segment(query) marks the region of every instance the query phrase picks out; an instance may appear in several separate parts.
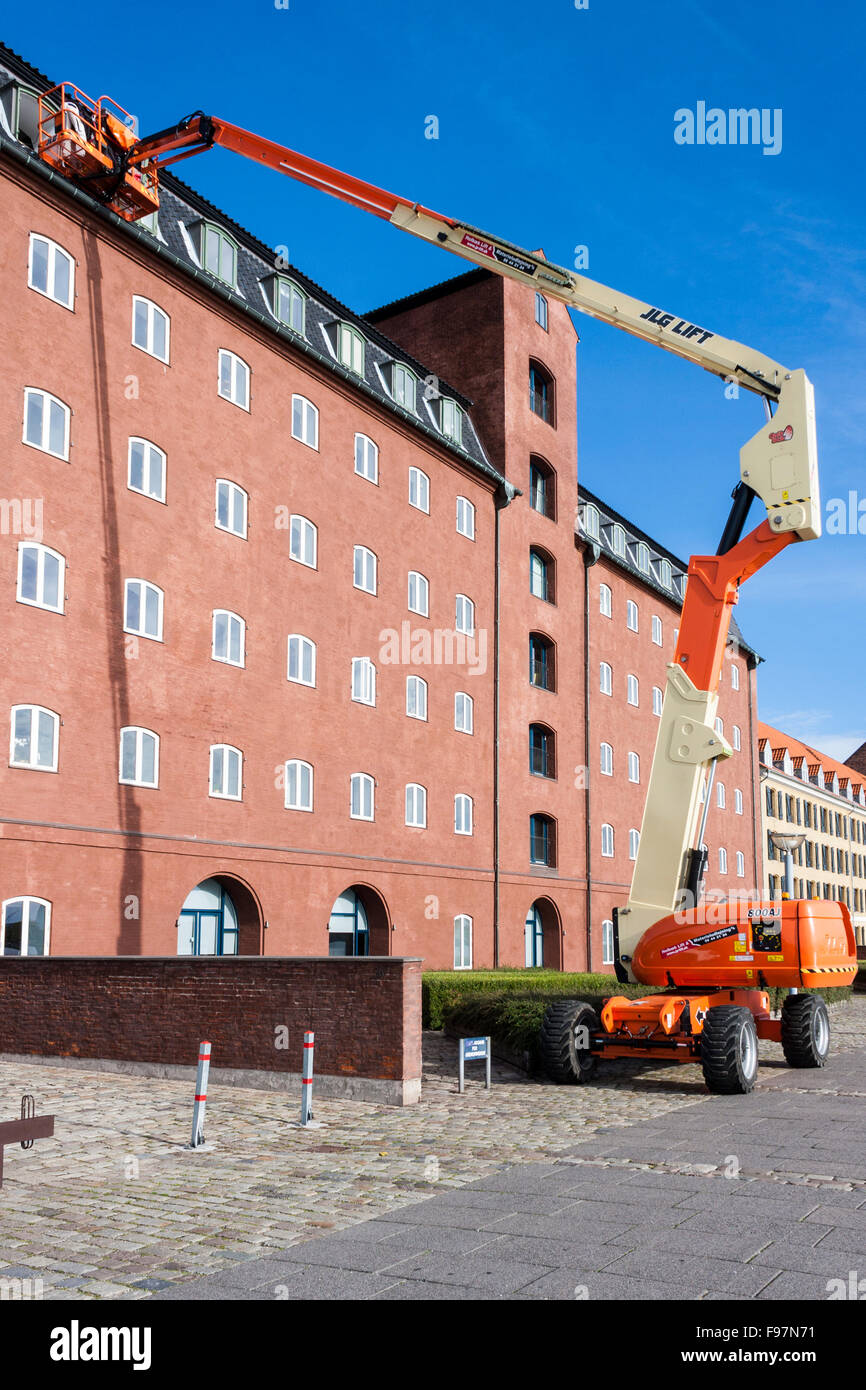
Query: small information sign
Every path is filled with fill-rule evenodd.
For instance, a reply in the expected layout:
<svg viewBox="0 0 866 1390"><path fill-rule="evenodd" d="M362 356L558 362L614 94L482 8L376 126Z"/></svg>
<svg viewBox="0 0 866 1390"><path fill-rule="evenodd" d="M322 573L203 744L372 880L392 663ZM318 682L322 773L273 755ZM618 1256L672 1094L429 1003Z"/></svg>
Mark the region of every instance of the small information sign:
<svg viewBox="0 0 866 1390"><path fill-rule="evenodd" d="M489 1036L477 1037L463 1038L459 1040L458 1066L459 1084L459 1093L464 1093L465 1087L465 1061L484 1060L486 1064L486 1090L491 1088L491 1049Z"/></svg>

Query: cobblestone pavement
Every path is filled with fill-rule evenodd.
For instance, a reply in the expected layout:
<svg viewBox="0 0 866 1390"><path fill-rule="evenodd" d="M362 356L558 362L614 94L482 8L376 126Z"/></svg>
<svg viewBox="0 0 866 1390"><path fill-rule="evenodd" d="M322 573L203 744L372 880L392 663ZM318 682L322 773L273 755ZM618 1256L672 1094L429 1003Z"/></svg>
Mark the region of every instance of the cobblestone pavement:
<svg viewBox="0 0 866 1390"><path fill-rule="evenodd" d="M17 1115L22 1090L34 1092L38 1112L56 1114L55 1136L24 1153L16 1145L7 1149L0 1203L0 1280L41 1280L45 1298L274 1297L273 1292L249 1294L263 1265L304 1241L304 1256L333 1242L312 1239L356 1225L358 1232L403 1221L402 1212L465 1202L470 1183L495 1193L511 1171L529 1174L533 1183L583 1162L594 1183L634 1175L634 1164L665 1174L691 1172L719 1165L718 1134L703 1156L695 1148L695 1116L706 1116L708 1129L728 1099L708 1097L698 1067L610 1062L600 1068L599 1080L584 1088L550 1086L497 1063L490 1093L475 1079L461 1097L456 1086L456 1045L427 1033L421 1103L406 1109L323 1099L313 1105L320 1128L296 1128L297 1096L212 1085L208 1104L207 1147L194 1153L183 1149L190 1129L193 1068L187 1083L20 1063L0 1062L0 1118ZM866 1094L866 1067L858 1050L866 1046L866 999L859 997L832 1009L833 1052L841 1061L822 1072L792 1074L782 1063L779 1046L763 1043L760 1091L782 1103L791 1080L806 1078L814 1105L834 1094L834 1070ZM777 1194L806 1179L816 1163L783 1148L784 1120L772 1118L773 1144L768 1149L736 1141L744 1175L774 1172L763 1182ZM513 1296L500 1288L468 1295L434 1279L419 1297ZM855 1190L850 1176L815 1171L809 1181L836 1192ZM358 1296L410 1297L385 1291L413 1281L367 1274L380 1282ZM536 1193L519 1214L556 1216L550 1196ZM673 1112L688 1109L689 1135L660 1150L660 1138L678 1135ZM302 1276L297 1296L319 1296L317 1277ZM349 1297L362 1275L349 1268L348 1284L328 1296ZM822 1157L799 1130L790 1143ZM748 1125L747 1111L733 1109L730 1122Z"/></svg>

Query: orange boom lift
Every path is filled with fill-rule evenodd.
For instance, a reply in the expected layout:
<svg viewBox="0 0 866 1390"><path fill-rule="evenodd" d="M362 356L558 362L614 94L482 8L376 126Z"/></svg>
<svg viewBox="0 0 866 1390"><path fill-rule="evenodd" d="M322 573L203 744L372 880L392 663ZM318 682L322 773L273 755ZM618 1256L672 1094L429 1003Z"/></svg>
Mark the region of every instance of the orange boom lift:
<svg viewBox="0 0 866 1390"><path fill-rule="evenodd" d="M761 353L566 269L502 240L199 111L151 137L137 138L130 115L104 96L94 101L66 82L39 98L39 155L126 221L135 221L159 208L159 169L217 145L313 186L498 274L543 290L571 307L648 341L764 398L767 420L740 452L740 478L716 556L692 556L676 654L670 665L629 900L613 914L617 981L661 986L664 991L639 999L611 996L598 1014L583 1000L559 1001L548 1009L541 1034L547 1073L556 1082L586 1082L603 1056L700 1061L707 1085L715 1092L750 1092L756 1081L759 1037L780 1041L790 1066L823 1067L829 1051L829 1021L823 998L797 990L850 984L857 972L855 939L847 906L833 901L751 901L707 905L700 897L707 856L702 839L716 764L733 750L715 727L719 683L732 610L742 583L792 543L820 537L821 519L813 390L804 371L787 369ZM768 989L776 985L790 989L779 1019L771 1018ZM743 537L748 511L757 497L766 509L765 520Z"/></svg>

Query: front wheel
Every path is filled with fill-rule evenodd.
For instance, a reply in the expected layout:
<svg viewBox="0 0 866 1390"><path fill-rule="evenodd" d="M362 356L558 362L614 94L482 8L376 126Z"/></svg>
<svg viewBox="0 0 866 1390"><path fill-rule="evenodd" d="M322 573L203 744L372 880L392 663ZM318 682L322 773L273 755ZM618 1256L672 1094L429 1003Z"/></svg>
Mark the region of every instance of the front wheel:
<svg viewBox="0 0 866 1390"><path fill-rule="evenodd" d="M756 1026L750 1010L742 1006L724 1005L711 1008L705 1018L701 1035L700 1056L705 1083L710 1091L717 1094L746 1094L752 1091L756 1082L758 1065L758 1043Z"/></svg>
<svg viewBox="0 0 866 1390"><path fill-rule="evenodd" d="M600 1031L600 1022L597 1012L588 1004L579 1000L562 1000L547 1006L541 1030L541 1050L544 1069L547 1078L558 1084L583 1084L590 1081L595 1074L598 1058L589 1051L593 1034Z"/></svg>
<svg viewBox="0 0 866 1390"><path fill-rule="evenodd" d="M817 1068L825 1065L829 1051L830 1028L827 1007L822 997L817 995L799 994L787 996L783 1003L781 1025L781 1039L784 1056L788 1065L795 1068Z"/></svg>

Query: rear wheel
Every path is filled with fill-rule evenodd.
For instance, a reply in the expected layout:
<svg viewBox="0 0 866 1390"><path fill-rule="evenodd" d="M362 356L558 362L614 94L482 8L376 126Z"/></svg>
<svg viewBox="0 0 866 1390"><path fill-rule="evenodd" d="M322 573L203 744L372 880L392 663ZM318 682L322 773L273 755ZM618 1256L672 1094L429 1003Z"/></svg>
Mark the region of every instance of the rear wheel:
<svg viewBox="0 0 866 1390"><path fill-rule="evenodd" d="M758 1059L758 1047L756 1026L750 1010L742 1006L724 1005L710 1009L705 1018L701 1035L700 1056L705 1083L711 1092L719 1094L751 1093L757 1077Z"/></svg>
<svg viewBox="0 0 866 1390"><path fill-rule="evenodd" d="M561 1000L548 1006L543 1020L540 1037L543 1066L548 1079L558 1084L583 1084L591 1080L596 1070L598 1058L588 1050L592 1035L600 1030L600 1022L597 1012L588 1004L579 1000Z"/></svg>
<svg viewBox="0 0 866 1390"><path fill-rule="evenodd" d="M789 1066L797 1068L815 1068L824 1066L829 1052L830 1027L827 1008L822 996L799 994L787 996L783 1004L781 1024L781 1040L785 1059Z"/></svg>

